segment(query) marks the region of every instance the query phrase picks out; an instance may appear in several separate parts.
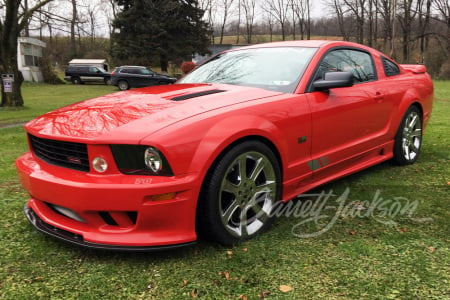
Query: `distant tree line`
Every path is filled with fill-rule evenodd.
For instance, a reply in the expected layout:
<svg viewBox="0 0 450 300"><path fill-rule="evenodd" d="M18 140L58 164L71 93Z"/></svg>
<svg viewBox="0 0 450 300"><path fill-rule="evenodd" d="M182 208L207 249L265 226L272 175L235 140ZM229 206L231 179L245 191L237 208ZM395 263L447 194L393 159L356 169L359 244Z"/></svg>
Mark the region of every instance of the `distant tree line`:
<svg viewBox="0 0 450 300"><path fill-rule="evenodd" d="M45 35L50 49L63 49L51 51L56 61L63 65L69 58L102 56L110 58L115 64L126 63L160 65L165 71L168 61L188 60L192 52L204 52L208 44L232 43L237 44L250 44L276 40L322 38L333 38L358 42L377 48L403 63L426 63L433 75L450 78L450 5L448 0L321 0L324 17L312 18L312 5L317 5L317 1L305 0L177 0L166 1L158 0L54 0L33 15L31 35ZM138 22L139 27L130 28L133 22ZM99 37L110 35L111 39ZM71 37L68 42L64 37Z"/></svg>
<svg viewBox="0 0 450 300"><path fill-rule="evenodd" d="M312 7L318 1L304 0L7 0L0 0L0 37L2 41L0 56L0 71L14 73L18 81L10 103L15 106L23 105L20 89L21 78L16 65L17 36L35 36L47 42L46 60L54 65L65 65L72 58L108 58L113 64L130 64L159 65L163 71L167 71L169 61L180 63L191 58L194 52L205 53L209 44L221 43L249 44L277 40L321 38L326 39L332 38L359 42L376 48L388 54L402 63L425 63L432 75L450 79L450 0L322 0L324 17L312 18ZM2 92L2 105L8 105Z"/></svg>
<svg viewBox="0 0 450 300"><path fill-rule="evenodd" d="M402 63L426 63L434 75L450 79L450 0L322 0L324 17L311 19L312 5L318 2L306 0L200 0L201 6L206 11L205 19L214 30L210 40L214 43L222 44L225 36L235 36L234 43L244 43L249 44L262 41L261 35L269 35L268 42L279 38L283 40L318 38L336 38L365 44L383 51Z"/></svg>

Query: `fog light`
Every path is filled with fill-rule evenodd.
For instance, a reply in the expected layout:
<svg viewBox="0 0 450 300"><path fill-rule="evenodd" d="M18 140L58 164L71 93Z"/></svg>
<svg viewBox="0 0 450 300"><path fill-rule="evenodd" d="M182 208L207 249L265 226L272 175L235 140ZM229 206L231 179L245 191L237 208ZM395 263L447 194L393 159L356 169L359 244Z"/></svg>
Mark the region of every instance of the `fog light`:
<svg viewBox="0 0 450 300"><path fill-rule="evenodd" d="M98 157L97 157L92 160L92 165L94 169L95 170L100 173L102 173L106 171L108 167L107 161L102 158Z"/></svg>

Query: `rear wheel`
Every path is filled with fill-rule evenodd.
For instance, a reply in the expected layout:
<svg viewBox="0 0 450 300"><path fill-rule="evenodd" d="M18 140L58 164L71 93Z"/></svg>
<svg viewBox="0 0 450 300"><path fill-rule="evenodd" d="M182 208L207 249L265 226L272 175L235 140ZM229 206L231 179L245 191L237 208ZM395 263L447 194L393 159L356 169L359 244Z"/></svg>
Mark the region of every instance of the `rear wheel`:
<svg viewBox="0 0 450 300"><path fill-rule="evenodd" d="M419 155L421 147L422 141L422 119L420 110L415 106L411 106L405 114L399 127L396 135L394 149L394 160L397 164L402 165L406 165L414 163L417 159Z"/></svg>
<svg viewBox="0 0 450 300"><path fill-rule="evenodd" d="M75 84L80 84L82 83L80 78L78 77L72 77L71 80L72 83Z"/></svg>
<svg viewBox="0 0 450 300"><path fill-rule="evenodd" d="M104 81L105 84L107 85L111 85L111 78L105 78Z"/></svg>
<svg viewBox="0 0 450 300"><path fill-rule="evenodd" d="M128 90L130 86L129 86L128 82L124 80L120 80L118 83L118 86L119 90L125 91L123 90Z"/></svg>
<svg viewBox="0 0 450 300"><path fill-rule="evenodd" d="M225 245L232 245L237 242L251 238L269 227L273 219L271 215L273 208L280 197L281 183L280 167L274 153L264 144L257 141L247 141L232 148L223 155L213 167L205 181L205 185L203 189L198 212L198 232L207 238Z"/></svg>

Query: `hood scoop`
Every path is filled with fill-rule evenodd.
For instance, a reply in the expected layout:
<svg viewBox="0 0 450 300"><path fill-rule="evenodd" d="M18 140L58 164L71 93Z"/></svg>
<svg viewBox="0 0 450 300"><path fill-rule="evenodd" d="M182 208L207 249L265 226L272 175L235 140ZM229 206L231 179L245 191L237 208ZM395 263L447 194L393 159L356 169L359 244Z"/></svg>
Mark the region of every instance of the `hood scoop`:
<svg viewBox="0 0 450 300"><path fill-rule="evenodd" d="M203 96L213 94L224 92L226 91L217 89L215 90L211 90L194 93L188 94L183 95L171 98L170 100L177 101L181 101L189 99Z"/></svg>

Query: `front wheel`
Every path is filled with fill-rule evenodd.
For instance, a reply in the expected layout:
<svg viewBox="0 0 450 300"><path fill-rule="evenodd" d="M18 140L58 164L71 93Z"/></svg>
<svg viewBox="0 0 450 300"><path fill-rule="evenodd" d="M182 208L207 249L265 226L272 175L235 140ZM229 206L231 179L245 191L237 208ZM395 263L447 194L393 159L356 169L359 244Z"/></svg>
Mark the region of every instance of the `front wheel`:
<svg viewBox="0 0 450 300"><path fill-rule="evenodd" d="M248 141L237 145L230 149L215 163L205 181L199 205L198 216L198 232L207 238L228 246L244 240L249 239L268 228L273 220L272 211L276 203L280 199L281 185L281 174L278 161L269 147L259 141Z"/></svg>
<svg viewBox="0 0 450 300"><path fill-rule="evenodd" d="M408 110L404 116L398 129L395 140L394 149L394 162L400 165L406 165L414 163L417 159L419 155L421 147L422 141L422 119L420 110L415 106L411 106Z"/></svg>

